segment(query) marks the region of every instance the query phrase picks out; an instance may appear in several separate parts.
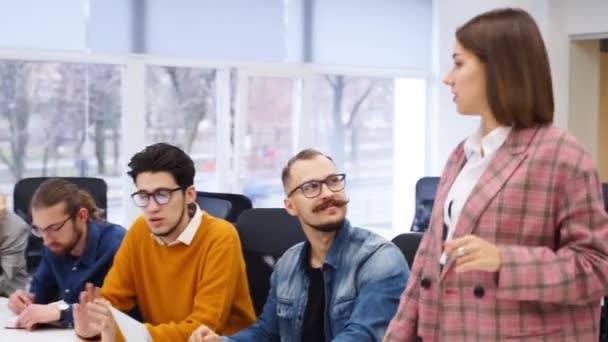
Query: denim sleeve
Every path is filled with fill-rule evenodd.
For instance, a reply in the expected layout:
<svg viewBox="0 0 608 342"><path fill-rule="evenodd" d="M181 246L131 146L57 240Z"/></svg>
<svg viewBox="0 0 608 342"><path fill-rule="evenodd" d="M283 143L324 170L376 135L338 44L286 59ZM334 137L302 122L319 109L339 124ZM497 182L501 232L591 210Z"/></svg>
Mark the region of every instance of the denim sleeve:
<svg viewBox="0 0 608 342"><path fill-rule="evenodd" d="M263 311L256 322L248 328L241 331L231 336L222 337L222 341L239 342L262 341L280 341L279 331L276 310L276 271L274 271L271 276L271 286L267 300L263 309Z"/></svg>
<svg viewBox="0 0 608 342"><path fill-rule="evenodd" d="M401 295L409 277L409 269L400 250L391 244L385 244L363 263L357 277L357 282L359 290L351 316L345 324L345 329L332 340L333 342L350 341L364 342L369 341L381 341L391 320L397 309Z"/></svg>
<svg viewBox="0 0 608 342"><path fill-rule="evenodd" d="M42 258L40 263L32 278L30 289L29 291L35 295L34 300L35 304L47 304L56 300L59 295L59 290L58 285L48 262L48 261L43 252Z"/></svg>

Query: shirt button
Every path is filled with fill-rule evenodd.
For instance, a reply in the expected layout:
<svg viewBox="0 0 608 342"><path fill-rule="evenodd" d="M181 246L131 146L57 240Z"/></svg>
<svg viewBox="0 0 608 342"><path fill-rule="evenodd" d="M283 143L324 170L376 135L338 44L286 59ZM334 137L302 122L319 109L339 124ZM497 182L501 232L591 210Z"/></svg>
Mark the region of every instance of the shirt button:
<svg viewBox="0 0 608 342"><path fill-rule="evenodd" d="M421 336L417 336L415 339L416 342L423 342L423 338Z"/></svg>
<svg viewBox="0 0 608 342"><path fill-rule="evenodd" d="M77 267L75 266L71 269L74 271L78 270L77 269Z"/></svg>
<svg viewBox="0 0 608 342"><path fill-rule="evenodd" d="M420 283L421 286L425 289L429 289L431 286L431 282L429 278L423 278Z"/></svg>
<svg viewBox="0 0 608 342"><path fill-rule="evenodd" d="M479 285L475 287L473 292L475 297L478 298L482 298L484 296L485 292L484 288L481 286Z"/></svg>
<svg viewBox="0 0 608 342"><path fill-rule="evenodd" d="M65 293L69 293L71 291L69 289L65 289Z"/></svg>

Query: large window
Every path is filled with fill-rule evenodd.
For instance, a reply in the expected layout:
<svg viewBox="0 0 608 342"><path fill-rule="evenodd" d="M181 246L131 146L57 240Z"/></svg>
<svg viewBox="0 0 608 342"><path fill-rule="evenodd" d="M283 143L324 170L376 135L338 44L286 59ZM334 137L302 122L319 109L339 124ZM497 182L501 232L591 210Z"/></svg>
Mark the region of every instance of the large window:
<svg viewBox="0 0 608 342"><path fill-rule="evenodd" d="M148 66L146 72L146 114L145 118L146 140L146 145L158 142L167 142L180 147L190 155L195 163L196 173L195 185L199 190L212 191L217 191L216 170L217 137L216 102L216 70L212 69L177 67L168 66Z"/></svg>
<svg viewBox="0 0 608 342"><path fill-rule="evenodd" d="M104 178L109 185L108 204L108 216L120 215L121 199L120 165L121 117L121 67L112 65L76 63L39 62L12 60L0 60L0 180L0 190L11 196L14 182L24 177L45 176L84 176Z"/></svg>
<svg viewBox="0 0 608 342"><path fill-rule="evenodd" d="M111 60L100 57L66 55L65 61L57 57L51 61L0 59L0 190L11 196L14 183L23 177L46 176L83 176L103 178L109 185L108 220L128 226L140 211L131 204L132 182L125 174L130 157L147 145L158 142L167 142L183 148L194 160L197 174L195 185L199 190L243 193L252 199L255 207L282 207L284 196L280 173L287 160L304 147L313 147L331 155L339 171L347 173L347 193L350 199L348 219L355 225L371 229L390 239L397 232L406 231L413 214L414 183L425 171L426 82L425 78L360 71L355 73L325 68L271 65L257 66L216 66L200 62L133 57Z"/></svg>
<svg viewBox="0 0 608 342"><path fill-rule="evenodd" d="M248 81L247 110L245 117L245 134L242 158L243 162L240 176L243 192L252 199L256 207L281 207L284 196L280 175L282 167L286 160L290 158L293 150L293 143L292 138L294 131L292 126L294 86L294 80L287 78L259 77L250 77Z"/></svg>
<svg viewBox="0 0 608 342"><path fill-rule="evenodd" d="M313 136L314 146L332 156L337 166L338 170L347 174L347 192L350 198L349 209L349 218L354 222L367 228L384 229L391 229L392 210L391 203L393 189L393 139L394 119L393 79L386 78L361 77L338 75L324 75L314 78L313 85L313 115L311 119L314 127L309 131Z"/></svg>

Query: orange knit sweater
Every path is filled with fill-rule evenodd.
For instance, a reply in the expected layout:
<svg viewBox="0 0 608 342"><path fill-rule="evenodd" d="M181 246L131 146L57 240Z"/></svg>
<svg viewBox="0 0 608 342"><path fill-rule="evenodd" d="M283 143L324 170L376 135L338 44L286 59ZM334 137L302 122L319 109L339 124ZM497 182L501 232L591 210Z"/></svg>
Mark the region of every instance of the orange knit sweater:
<svg viewBox="0 0 608 342"><path fill-rule="evenodd" d="M227 222L204 213L199 227L190 245L179 244L171 246L161 245L150 236L150 232L143 217L138 218L127 233L115 257L113 265L106 277L100 294L110 301L116 309L127 311L138 305L153 341L186 341L192 332L203 323L219 334L232 334L250 325L256 319L249 291L244 260L238 235L234 227Z"/></svg>

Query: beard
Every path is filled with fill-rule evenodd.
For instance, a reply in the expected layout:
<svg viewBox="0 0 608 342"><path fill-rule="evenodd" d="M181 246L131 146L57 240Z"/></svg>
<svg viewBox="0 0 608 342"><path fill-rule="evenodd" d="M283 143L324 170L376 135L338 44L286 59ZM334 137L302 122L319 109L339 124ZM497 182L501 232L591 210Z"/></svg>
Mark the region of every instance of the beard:
<svg viewBox="0 0 608 342"><path fill-rule="evenodd" d="M68 256L76 246L82 237L82 232L75 227L74 226L73 235L73 239L68 243L64 245L60 245L62 246L60 250L55 251L49 250L52 253L57 256L62 257Z"/></svg>
<svg viewBox="0 0 608 342"><path fill-rule="evenodd" d="M342 219L341 221L335 222L319 225L311 225L309 224L310 227L320 232L328 233L332 233L338 231L344 224L345 219Z"/></svg>

